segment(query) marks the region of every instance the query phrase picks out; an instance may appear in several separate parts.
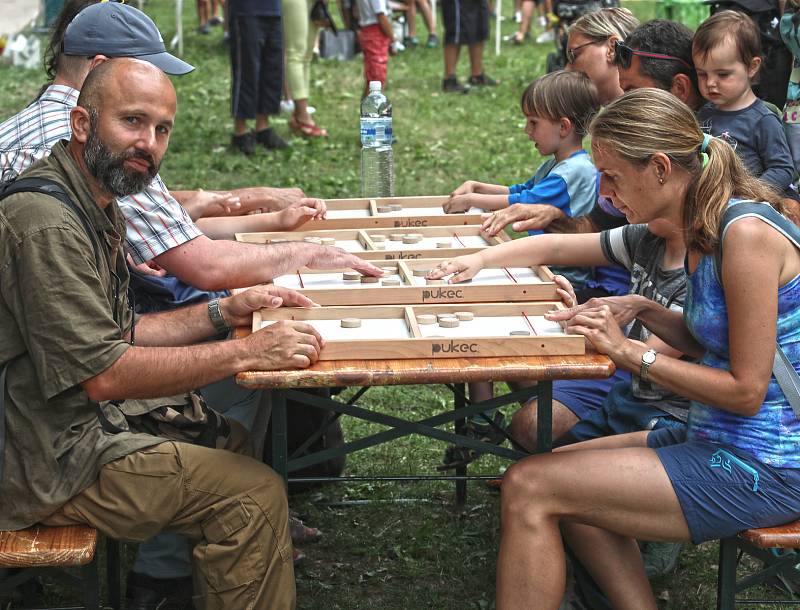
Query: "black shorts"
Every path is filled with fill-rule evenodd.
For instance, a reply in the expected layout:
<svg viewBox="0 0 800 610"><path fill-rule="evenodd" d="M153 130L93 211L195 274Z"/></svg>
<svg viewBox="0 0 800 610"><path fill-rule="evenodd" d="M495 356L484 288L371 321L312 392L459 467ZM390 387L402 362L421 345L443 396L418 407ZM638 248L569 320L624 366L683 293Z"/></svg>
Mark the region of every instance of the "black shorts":
<svg viewBox="0 0 800 610"><path fill-rule="evenodd" d="M257 115L275 115L279 113L283 79L283 37L280 17L237 15L229 20L232 80L231 78L231 108L233 117L237 119L253 119Z"/></svg>
<svg viewBox="0 0 800 610"><path fill-rule="evenodd" d="M444 44L472 44L482 42L488 39L489 31L489 20L488 5L486 0L442 0L441 4L445 34Z"/></svg>

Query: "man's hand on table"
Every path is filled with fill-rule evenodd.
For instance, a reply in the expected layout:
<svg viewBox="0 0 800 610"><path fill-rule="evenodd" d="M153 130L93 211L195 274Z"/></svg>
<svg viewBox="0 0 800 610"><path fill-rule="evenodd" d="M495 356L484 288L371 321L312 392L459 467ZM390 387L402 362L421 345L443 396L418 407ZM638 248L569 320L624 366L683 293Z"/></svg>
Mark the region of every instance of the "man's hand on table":
<svg viewBox="0 0 800 610"><path fill-rule="evenodd" d="M253 312L266 308L277 308L282 306L293 307L316 307L320 306L300 293L290 289L272 285L260 285L238 293L220 300L220 309L224 320L230 326L250 326Z"/></svg>
<svg viewBox="0 0 800 610"><path fill-rule="evenodd" d="M248 352L251 358L249 369L254 370L273 370L299 368L305 368L315 363L319 358L319 353L324 345L324 341L317 331L309 324L304 322L283 320L275 322L243 339L249 343Z"/></svg>
<svg viewBox="0 0 800 610"><path fill-rule="evenodd" d="M349 268L359 272L364 275L379 277L383 276L383 270L371 263L362 259L357 256L337 247L331 246L324 246L312 244L308 244L308 258L306 259L305 266L311 269L340 269Z"/></svg>

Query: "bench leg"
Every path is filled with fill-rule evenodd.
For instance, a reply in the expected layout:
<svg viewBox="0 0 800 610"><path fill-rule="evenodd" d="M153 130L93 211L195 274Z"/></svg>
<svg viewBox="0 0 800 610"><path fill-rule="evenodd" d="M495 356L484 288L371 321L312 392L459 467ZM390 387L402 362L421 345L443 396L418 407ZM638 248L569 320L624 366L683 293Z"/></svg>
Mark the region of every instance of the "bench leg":
<svg viewBox="0 0 800 610"><path fill-rule="evenodd" d="M96 554L90 563L81 568L84 591L84 605L87 610L100 610L99 572L97 555Z"/></svg>
<svg viewBox="0 0 800 610"><path fill-rule="evenodd" d="M120 554L120 542L106 537L106 559L107 581L109 602L113 610L122 610L121 587Z"/></svg>
<svg viewBox="0 0 800 610"><path fill-rule="evenodd" d="M464 478L456 481L456 495L455 500L457 507L462 508L466 502L467 492L467 482ZM458 411L466 406L465 397L465 384L453 384L459 391L453 391L454 399L454 410ZM456 434L463 435L466 424L466 419L458 419L454 421L454 429ZM455 471L456 476L465 477L467 474L467 465L457 467Z"/></svg>
<svg viewBox="0 0 800 610"><path fill-rule="evenodd" d="M737 551L736 538L720 539L719 558L718 585L717 590L717 610L734 610L735 606L736 585Z"/></svg>

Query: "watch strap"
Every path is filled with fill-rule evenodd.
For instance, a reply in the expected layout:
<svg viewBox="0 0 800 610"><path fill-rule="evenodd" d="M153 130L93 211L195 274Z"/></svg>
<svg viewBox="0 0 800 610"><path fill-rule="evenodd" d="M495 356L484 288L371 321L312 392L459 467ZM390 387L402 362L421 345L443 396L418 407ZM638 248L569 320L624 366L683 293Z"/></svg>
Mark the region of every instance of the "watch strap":
<svg viewBox="0 0 800 610"><path fill-rule="evenodd" d="M219 303L220 298L215 298L208 301L208 316L215 330L219 333L228 332L230 328L222 315Z"/></svg>

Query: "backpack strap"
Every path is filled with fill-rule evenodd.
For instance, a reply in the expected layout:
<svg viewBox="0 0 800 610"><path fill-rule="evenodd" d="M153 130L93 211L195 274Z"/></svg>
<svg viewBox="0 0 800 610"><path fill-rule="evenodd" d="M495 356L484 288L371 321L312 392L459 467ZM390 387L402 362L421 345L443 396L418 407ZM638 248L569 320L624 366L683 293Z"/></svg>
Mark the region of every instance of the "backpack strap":
<svg viewBox="0 0 800 610"><path fill-rule="evenodd" d="M23 178L4 184L0 188L0 201L13 194L24 192L34 192L44 194L56 199L73 211L83 226L91 242L96 262L99 269L99 248L97 237L85 212L75 203L58 183L44 178ZM5 443L5 403L7 370L13 359L4 364L0 373L0 481L2 481L3 474Z"/></svg>
<svg viewBox="0 0 800 610"><path fill-rule="evenodd" d="M722 248L725 235L733 222L742 218L756 217L770 225L782 234L800 250L800 228L778 212L769 203L750 201L741 201L728 206L720 224L718 247L714 253L714 272L721 287ZM800 419L800 377L778 343L776 347L773 365L773 375L790 404L797 418Z"/></svg>

